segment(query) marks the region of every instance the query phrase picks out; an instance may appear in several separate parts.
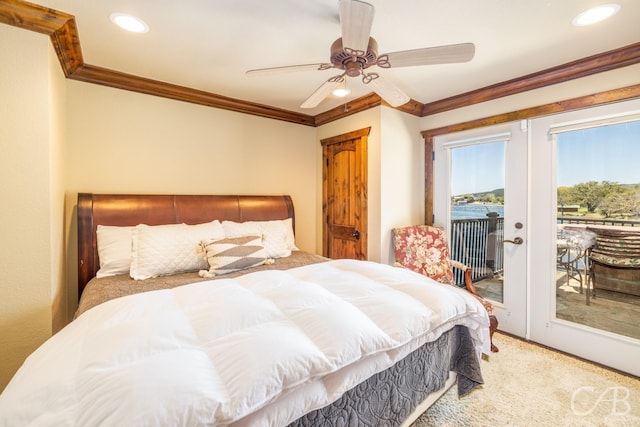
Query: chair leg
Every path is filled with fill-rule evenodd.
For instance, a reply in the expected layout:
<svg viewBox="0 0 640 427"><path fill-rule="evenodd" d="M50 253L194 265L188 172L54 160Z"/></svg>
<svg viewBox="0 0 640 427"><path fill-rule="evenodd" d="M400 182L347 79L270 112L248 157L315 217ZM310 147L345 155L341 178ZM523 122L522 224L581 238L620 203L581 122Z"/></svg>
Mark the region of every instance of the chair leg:
<svg viewBox="0 0 640 427"><path fill-rule="evenodd" d="M491 352L499 352L499 351L498 347L493 344L493 335L494 333L497 329L498 325L498 321L495 315L489 315L490 323L490 334L491 348Z"/></svg>

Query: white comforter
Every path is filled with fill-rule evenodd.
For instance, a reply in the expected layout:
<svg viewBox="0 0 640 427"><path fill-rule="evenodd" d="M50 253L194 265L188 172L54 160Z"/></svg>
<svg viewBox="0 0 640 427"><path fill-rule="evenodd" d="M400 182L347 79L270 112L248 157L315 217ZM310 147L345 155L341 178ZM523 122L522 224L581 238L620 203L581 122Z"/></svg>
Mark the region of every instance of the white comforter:
<svg viewBox="0 0 640 427"><path fill-rule="evenodd" d="M26 361L0 397L0 426L118 426L147 425L151 426L246 425L282 426L337 399L342 393L368 377L388 367L424 343L435 339L454 325L467 325L477 345L478 354L488 349L488 315L480 303L464 290L440 284L405 269L364 261L339 260L283 271L270 271L129 296L113 300L89 310L41 346Z"/></svg>

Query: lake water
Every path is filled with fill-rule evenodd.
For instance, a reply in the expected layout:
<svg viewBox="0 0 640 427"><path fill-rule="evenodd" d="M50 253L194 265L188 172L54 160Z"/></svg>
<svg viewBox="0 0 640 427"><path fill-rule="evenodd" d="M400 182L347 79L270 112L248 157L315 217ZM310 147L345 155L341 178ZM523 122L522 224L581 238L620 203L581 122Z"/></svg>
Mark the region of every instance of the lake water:
<svg viewBox="0 0 640 427"><path fill-rule="evenodd" d="M497 212L500 218L504 216L504 206L500 205L467 204L469 205L451 205L451 220L460 219L487 218L487 213L492 212Z"/></svg>

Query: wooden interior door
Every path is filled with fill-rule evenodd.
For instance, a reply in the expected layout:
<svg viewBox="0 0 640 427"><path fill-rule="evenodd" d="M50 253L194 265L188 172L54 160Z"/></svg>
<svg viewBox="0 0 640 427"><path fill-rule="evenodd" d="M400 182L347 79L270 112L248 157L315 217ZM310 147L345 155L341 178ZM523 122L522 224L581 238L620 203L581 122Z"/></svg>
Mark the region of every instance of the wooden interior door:
<svg viewBox="0 0 640 427"><path fill-rule="evenodd" d="M323 255L330 258L367 259L367 139L371 128L367 128L321 140L323 151Z"/></svg>

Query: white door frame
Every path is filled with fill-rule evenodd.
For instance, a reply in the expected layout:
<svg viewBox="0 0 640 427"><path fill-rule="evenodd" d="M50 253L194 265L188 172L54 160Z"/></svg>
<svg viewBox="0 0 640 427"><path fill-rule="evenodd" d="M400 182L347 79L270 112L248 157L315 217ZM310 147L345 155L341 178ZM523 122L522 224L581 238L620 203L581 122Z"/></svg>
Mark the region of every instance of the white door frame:
<svg viewBox="0 0 640 427"><path fill-rule="evenodd" d="M640 377L640 341L556 318L555 273L556 250L555 241L557 195L556 188L557 163L555 154L557 149L550 131L554 127L574 125L588 121L595 123L599 120L640 111L640 99L537 118L531 121L531 143L530 170L535 171L530 180L530 203L531 207L529 227L530 266L531 300L530 339L540 343L635 375Z"/></svg>
<svg viewBox="0 0 640 427"><path fill-rule="evenodd" d="M503 303L494 302L494 312L498 318L500 330L522 337L527 336L527 255L528 249L527 186L527 121L515 122L434 137L434 224L445 227L449 236L451 224L450 211L450 186L451 148L498 141L506 141L505 163L505 215L504 238L513 240L518 237L523 239L524 245L505 245L504 256L504 273ZM523 225L520 229L514 225L518 222Z"/></svg>

